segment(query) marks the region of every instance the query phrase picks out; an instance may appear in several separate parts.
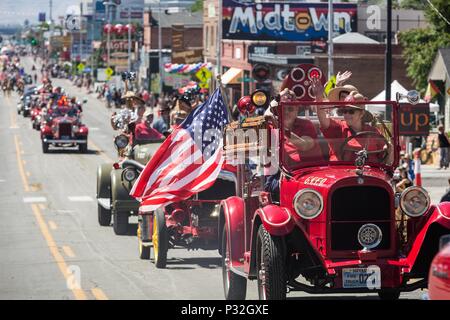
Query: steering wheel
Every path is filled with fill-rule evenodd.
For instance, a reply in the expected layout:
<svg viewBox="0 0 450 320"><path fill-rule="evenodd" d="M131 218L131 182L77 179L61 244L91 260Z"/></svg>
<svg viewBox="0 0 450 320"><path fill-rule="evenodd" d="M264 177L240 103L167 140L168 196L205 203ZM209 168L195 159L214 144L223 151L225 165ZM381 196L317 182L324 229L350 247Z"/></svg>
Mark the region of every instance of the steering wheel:
<svg viewBox="0 0 450 320"><path fill-rule="evenodd" d="M388 140L381 134L377 132L371 131L362 131L357 133L346 138L343 142L340 148L339 155L340 159L344 159L345 152L355 152L355 147L352 147L348 144L351 140L362 137L375 137L382 138L386 146L390 145L389 144ZM388 151L387 148L383 148L378 150L368 151L367 152L368 155L382 153L383 155L379 162L384 162L384 161L388 155ZM365 147L367 151L367 146L369 141L368 140Z"/></svg>

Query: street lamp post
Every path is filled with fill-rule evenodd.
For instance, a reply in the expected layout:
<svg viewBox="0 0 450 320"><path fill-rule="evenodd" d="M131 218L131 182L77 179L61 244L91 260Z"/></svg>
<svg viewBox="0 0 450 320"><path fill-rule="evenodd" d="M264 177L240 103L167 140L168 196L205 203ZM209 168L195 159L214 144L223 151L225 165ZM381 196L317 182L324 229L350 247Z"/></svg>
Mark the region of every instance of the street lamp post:
<svg viewBox="0 0 450 320"><path fill-rule="evenodd" d="M163 76L162 57L162 46L161 41L162 43L161 28L161 0L159 0L158 3L158 45L159 51L158 49L159 69L159 76L160 74L159 81L160 93L162 96L163 90Z"/></svg>
<svg viewBox="0 0 450 320"><path fill-rule="evenodd" d="M110 26L111 26L111 18L110 6L115 6L117 5L109 0L102 3L106 6L106 11L107 21ZM107 63L108 69L110 66L110 36L111 28L110 28L107 33Z"/></svg>
<svg viewBox="0 0 450 320"><path fill-rule="evenodd" d="M387 0L387 34L386 41L385 64L385 100L387 101L391 100L391 90L392 68L392 47L391 43L392 33L392 0ZM386 120L391 121L392 105L386 105L386 115L385 113Z"/></svg>
<svg viewBox="0 0 450 320"><path fill-rule="evenodd" d="M334 50L333 44L334 24L333 2L333 0L329 0L328 5L328 79L332 79L331 78L334 72L333 56Z"/></svg>
<svg viewBox="0 0 450 320"><path fill-rule="evenodd" d="M128 70L131 71L131 9L132 8L128 7Z"/></svg>

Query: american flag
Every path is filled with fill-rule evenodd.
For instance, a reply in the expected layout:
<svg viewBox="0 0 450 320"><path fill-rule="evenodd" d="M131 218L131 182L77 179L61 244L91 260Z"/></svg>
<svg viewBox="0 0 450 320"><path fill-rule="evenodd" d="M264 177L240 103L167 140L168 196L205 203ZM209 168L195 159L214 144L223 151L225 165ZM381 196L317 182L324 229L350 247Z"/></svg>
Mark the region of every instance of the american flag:
<svg viewBox="0 0 450 320"><path fill-rule="evenodd" d="M171 133L155 153L140 174L131 191L130 195L142 202L139 210L146 212L153 211L162 206L186 199L197 193L210 187L219 175L224 159L222 151L223 143L223 126L229 122L229 116L219 89L216 89L207 101L193 110L181 125Z"/></svg>

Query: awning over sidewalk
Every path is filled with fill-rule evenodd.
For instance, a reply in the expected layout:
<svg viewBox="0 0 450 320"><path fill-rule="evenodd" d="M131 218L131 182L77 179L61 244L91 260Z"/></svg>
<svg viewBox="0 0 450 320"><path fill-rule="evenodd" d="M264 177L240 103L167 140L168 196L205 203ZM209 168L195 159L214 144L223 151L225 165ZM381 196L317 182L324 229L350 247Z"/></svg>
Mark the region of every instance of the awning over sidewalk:
<svg viewBox="0 0 450 320"><path fill-rule="evenodd" d="M242 69L231 67L230 69L225 72L222 76L222 83L223 85L232 84L239 84L238 78L242 77Z"/></svg>

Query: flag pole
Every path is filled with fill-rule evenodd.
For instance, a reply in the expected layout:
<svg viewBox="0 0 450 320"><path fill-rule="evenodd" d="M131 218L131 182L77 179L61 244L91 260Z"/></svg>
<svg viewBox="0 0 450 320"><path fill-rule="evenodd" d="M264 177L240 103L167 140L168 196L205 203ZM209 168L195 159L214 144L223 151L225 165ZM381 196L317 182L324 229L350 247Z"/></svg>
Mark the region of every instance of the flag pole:
<svg viewBox="0 0 450 320"><path fill-rule="evenodd" d="M223 98L225 104L229 112L228 113L228 120L231 124L232 117L231 116L232 114L232 110L230 105L229 105L225 90L225 89L222 82L221 75L222 74L218 74L217 77L217 79L218 87L220 91Z"/></svg>

